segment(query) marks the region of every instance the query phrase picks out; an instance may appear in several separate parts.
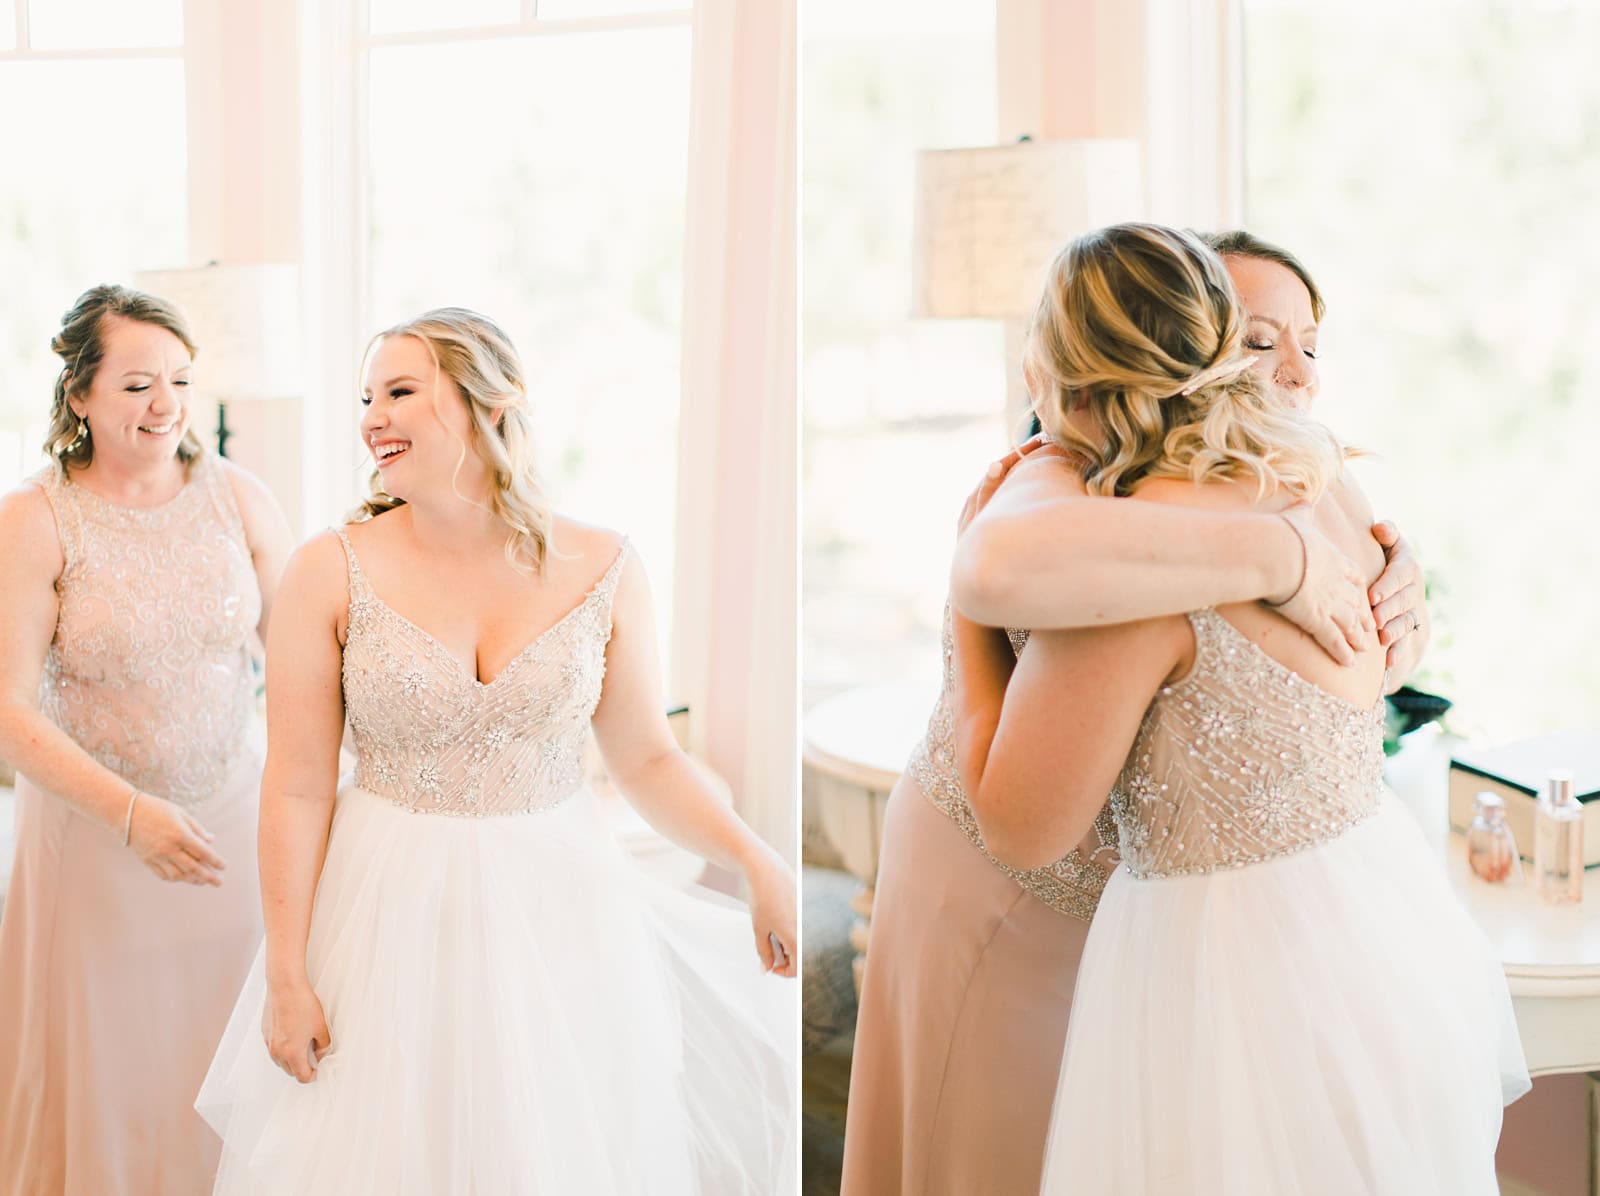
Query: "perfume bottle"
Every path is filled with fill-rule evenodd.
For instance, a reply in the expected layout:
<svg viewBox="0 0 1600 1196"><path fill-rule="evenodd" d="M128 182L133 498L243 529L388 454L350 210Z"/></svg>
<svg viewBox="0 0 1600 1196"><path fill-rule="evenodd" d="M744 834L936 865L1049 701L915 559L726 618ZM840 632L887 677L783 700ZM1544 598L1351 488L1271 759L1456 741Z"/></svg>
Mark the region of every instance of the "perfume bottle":
<svg viewBox="0 0 1600 1196"><path fill-rule="evenodd" d="M1558 770L1549 773L1546 795L1537 803L1536 816L1535 868L1539 893L1545 901L1558 904L1576 904L1582 901L1583 878L1582 812L1575 797L1573 775L1570 771Z"/></svg>
<svg viewBox="0 0 1600 1196"><path fill-rule="evenodd" d="M1513 835L1505 820L1505 802L1497 793L1485 791L1478 794L1475 800L1475 815L1467 836L1468 860L1473 872L1485 881L1496 883L1505 882L1519 860Z"/></svg>

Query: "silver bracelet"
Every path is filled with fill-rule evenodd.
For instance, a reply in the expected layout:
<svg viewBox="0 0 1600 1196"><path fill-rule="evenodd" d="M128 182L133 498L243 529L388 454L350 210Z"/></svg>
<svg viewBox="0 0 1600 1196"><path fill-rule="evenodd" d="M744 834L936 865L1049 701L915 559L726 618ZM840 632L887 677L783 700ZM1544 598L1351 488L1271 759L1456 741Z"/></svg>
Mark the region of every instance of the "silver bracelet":
<svg viewBox="0 0 1600 1196"><path fill-rule="evenodd" d="M1281 602L1264 601L1268 607L1281 608L1294 600L1302 590L1308 577L1309 565L1309 549L1304 535L1300 528L1282 512L1277 512L1278 516L1291 528L1300 544L1302 560L1302 568L1299 582L1289 596Z"/></svg>
<svg viewBox="0 0 1600 1196"><path fill-rule="evenodd" d="M141 791L134 789L130 796L125 818L124 839L123 846L128 847L131 841L131 824L134 808L137 798L141 795Z"/></svg>

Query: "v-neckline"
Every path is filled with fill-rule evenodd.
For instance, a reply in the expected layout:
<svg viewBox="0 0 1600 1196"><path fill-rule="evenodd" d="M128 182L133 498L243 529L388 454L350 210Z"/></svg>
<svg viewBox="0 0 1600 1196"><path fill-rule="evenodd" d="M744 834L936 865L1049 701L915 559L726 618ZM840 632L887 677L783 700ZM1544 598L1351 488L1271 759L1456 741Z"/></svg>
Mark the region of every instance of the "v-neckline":
<svg viewBox="0 0 1600 1196"><path fill-rule="evenodd" d="M470 667L459 658L436 636L399 611L381 597L365 574L347 534L341 533L368 596L381 608L422 638L441 655L450 661L462 679L473 685L476 690L484 691L493 687L550 635L571 620L590 604L627 552L628 540L624 538L613 561L588 589L580 601L529 640L487 682L478 677L476 667Z"/></svg>

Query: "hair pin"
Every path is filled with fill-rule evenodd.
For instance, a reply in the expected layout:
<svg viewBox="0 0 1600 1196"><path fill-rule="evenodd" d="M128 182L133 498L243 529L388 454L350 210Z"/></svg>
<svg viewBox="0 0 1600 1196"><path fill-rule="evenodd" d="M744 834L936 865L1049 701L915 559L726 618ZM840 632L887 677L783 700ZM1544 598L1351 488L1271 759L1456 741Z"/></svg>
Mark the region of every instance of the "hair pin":
<svg viewBox="0 0 1600 1196"><path fill-rule="evenodd" d="M1229 374L1242 373L1259 360L1259 356L1251 356L1234 363L1204 371L1179 392L1182 397L1189 397L1199 389Z"/></svg>

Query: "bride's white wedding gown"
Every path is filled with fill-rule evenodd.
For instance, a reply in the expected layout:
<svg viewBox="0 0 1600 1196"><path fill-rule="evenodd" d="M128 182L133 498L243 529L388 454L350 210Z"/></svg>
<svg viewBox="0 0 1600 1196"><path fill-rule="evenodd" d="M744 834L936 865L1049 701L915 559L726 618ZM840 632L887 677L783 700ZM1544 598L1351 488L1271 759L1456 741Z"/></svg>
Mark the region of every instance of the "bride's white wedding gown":
<svg viewBox="0 0 1600 1196"><path fill-rule="evenodd" d="M378 599L341 530L349 565L350 611L342 688L360 762L337 798L306 951L310 980L324 1007L334 1045L306 1086L275 1068L262 1041L263 965L258 956L197 1104L225 1141L216 1192L408 1196L770 1193L794 1185L793 983L762 974L744 907L670 889L642 877L608 833L582 780L580 757L603 680L613 592L628 555L627 545L584 600L485 685L437 642Z"/></svg>
<svg viewBox="0 0 1600 1196"><path fill-rule="evenodd" d="M1530 1087L1504 976L1486 941L1457 902L1419 828L1382 788L1382 707L1352 706L1292 673L1211 610L1189 615L1198 646L1195 666L1182 681L1163 688L1149 709L1112 797L1123 862L1107 883L1084 948L1047 1151L1044 1193L1122 1196L1164 1193L1209 1196L1491 1196L1502 1107Z"/></svg>

